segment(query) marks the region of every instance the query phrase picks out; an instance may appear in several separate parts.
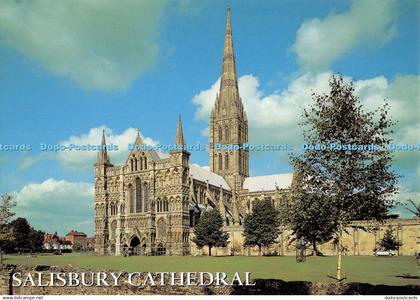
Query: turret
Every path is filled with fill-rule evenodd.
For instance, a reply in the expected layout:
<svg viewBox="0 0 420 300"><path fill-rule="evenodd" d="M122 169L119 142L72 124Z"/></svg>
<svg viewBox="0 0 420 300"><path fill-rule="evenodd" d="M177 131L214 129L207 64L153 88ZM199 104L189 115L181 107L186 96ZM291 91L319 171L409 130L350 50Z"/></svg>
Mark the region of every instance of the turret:
<svg viewBox="0 0 420 300"><path fill-rule="evenodd" d="M171 156L175 162L175 165L182 166L186 168L190 167L189 166L189 158L190 154L186 149L186 144L183 132L182 126L181 115L179 115L178 119L178 123L176 132L175 143L176 149L172 150L170 153Z"/></svg>
<svg viewBox="0 0 420 300"><path fill-rule="evenodd" d="M112 166L107 152L107 148L105 135L105 131L103 129L102 139L99 151L98 150L97 159L95 165L95 176L105 176L106 174L106 168Z"/></svg>

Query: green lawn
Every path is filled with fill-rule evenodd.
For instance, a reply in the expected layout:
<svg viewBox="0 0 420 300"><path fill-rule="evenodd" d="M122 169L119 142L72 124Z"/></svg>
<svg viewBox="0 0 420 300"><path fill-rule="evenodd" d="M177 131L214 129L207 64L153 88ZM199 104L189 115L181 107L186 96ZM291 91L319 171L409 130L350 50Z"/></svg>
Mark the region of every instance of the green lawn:
<svg viewBox="0 0 420 300"><path fill-rule="evenodd" d="M303 263L296 263L295 257L248 257L244 256L226 257L182 257L172 256L150 257L139 256L133 257L122 257L100 256L77 254L66 254L61 256L43 255L33 258L25 256L12 255L6 256L5 263L16 264L27 264L64 265L95 270L121 270L131 272L167 272L194 271L211 272L225 272L230 274L234 272L251 272L251 278L281 279L287 281L299 281L328 282L327 273L334 274L336 257L310 257ZM420 276L419 268L414 257L393 257L345 256L343 260L343 267L349 282L362 282L376 284L401 285L412 284L420 285L420 279L404 278L403 275Z"/></svg>

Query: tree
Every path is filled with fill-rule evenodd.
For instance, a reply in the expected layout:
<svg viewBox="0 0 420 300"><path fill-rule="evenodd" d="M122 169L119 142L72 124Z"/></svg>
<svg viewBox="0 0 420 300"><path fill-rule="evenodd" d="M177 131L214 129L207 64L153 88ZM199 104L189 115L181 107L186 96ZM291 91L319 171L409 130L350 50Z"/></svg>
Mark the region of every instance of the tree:
<svg viewBox="0 0 420 300"><path fill-rule="evenodd" d="M396 239L396 238L394 235L394 231L391 226L389 226L386 231L382 239L381 239L379 243L379 247L384 250L397 250L401 247L402 243Z"/></svg>
<svg viewBox="0 0 420 300"><path fill-rule="evenodd" d="M30 249L30 243L31 245L30 236L32 230L31 226L25 218L20 218L20 217L10 222L9 226L13 228L14 234L14 243L12 243L14 246L15 250L21 252L22 250L26 250Z"/></svg>
<svg viewBox="0 0 420 300"><path fill-rule="evenodd" d="M212 209L204 212L201 216L197 225L194 230L195 236L192 241L200 248L208 245L209 251L209 256L211 256L211 251L212 247L225 247L228 242L229 235L223 231L223 219L220 213L217 209Z"/></svg>
<svg viewBox="0 0 420 300"><path fill-rule="evenodd" d="M408 199L408 202L414 207L413 209L408 207L406 207L407 210L414 214L415 217L420 218L420 203L418 203L416 204L412 199Z"/></svg>
<svg viewBox="0 0 420 300"><path fill-rule="evenodd" d="M280 232L279 212L268 198L263 200L256 200L252 203L253 207L252 212L245 217L244 222L244 232L243 234L245 238L244 243L245 246L258 246L259 250L259 255L261 255L261 250L263 246L268 246L276 242L277 238Z"/></svg>
<svg viewBox="0 0 420 300"><path fill-rule="evenodd" d="M290 242L291 243L302 239L311 245L313 250L313 255L323 255L316 246L319 244L325 243L333 237L334 227L334 223L330 221L330 212L328 207L321 208L324 203L323 199L314 194L307 193L300 188L292 187L290 199L280 207L280 217L281 223L291 229L294 235Z"/></svg>
<svg viewBox="0 0 420 300"><path fill-rule="evenodd" d="M29 222L24 218L19 217L8 224L8 227L12 229L13 233L13 240L5 244L5 249L10 252L19 251L19 252L27 250L34 252L41 251L44 239L44 232L36 230L30 226Z"/></svg>
<svg viewBox="0 0 420 300"><path fill-rule="evenodd" d="M321 95L312 94L313 104L303 112L303 136L306 144L313 147L306 150L300 154L291 156L291 160L298 179L294 191L295 201L305 201L304 197L311 197L317 201L322 219L327 213L326 228L334 233L338 240L337 279L342 280L341 272L342 254L343 249L342 236L344 228L353 220L365 220L370 219L381 220L385 218L389 210L395 203L392 197L397 191L397 176L391 169L392 155L388 149L391 139L387 136L392 132L391 128L394 124L388 117L389 106L385 100L384 105L371 112L365 112L359 100L354 94L354 87L352 83L345 83L342 77L333 76L330 80L330 93ZM309 214L308 218L317 219L316 214Z"/></svg>
<svg viewBox="0 0 420 300"><path fill-rule="evenodd" d="M3 249L3 245L8 242L13 240L13 229L8 226L8 224L10 220L15 214L16 213L12 212L12 208L16 205L15 201L13 200L13 196L9 194L3 194L0 198L0 251L2 247Z"/></svg>
<svg viewBox="0 0 420 300"><path fill-rule="evenodd" d="M32 229L30 233L29 234L29 242L30 240L29 249L30 249L34 252L41 252L43 247L45 232L31 228Z"/></svg>

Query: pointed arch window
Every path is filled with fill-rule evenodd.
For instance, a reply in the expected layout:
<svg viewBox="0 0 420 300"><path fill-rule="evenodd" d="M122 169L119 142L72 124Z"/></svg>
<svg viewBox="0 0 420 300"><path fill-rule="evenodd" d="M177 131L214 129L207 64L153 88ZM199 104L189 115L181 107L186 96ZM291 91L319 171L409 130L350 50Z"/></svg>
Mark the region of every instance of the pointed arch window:
<svg viewBox="0 0 420 300"><path fill-rule="evenodd" d="M228 141L230 140L230 130L228 125L226 125L225 128L225 140Z"/></svg>
<svg viewBox="0 0 420 300"><path fill-rule="evenodd" d="M228 171L229 167L229 153L225 153L225 169L227 169Z"/></svg>
<svg viewBox="0 0 420 300"><path fill-rule="evenodd" d="M223 138L222 128L220 125L218 128L218 134L219 142L222 142Z"/></svg>
<svg viewBox="0 0 420 300"><path fill-rule="evenodd" d="M219 154L218 164L219 170L222 170L223 168L223 163L222 154Z"/></svg>
<svg viewBox="0 0 420 300"><path fill-rule="evenodd" d="M135 207L134 194L133 188L131 184L128 185L127 193L128 197L128 201L130 208L130 213L134 213L135 211Z"/></svg>
<svg viewBox="0 0 420 300"><path fill-rule="evenodd" d="M149 191L148 184L145 182L143 185L143 199L144 207L144 211L148 211L149 199Z"/></svg>
<svg viewBox="0 0 420 300"><path fill-rule="evenodd" d="M240 152L238 153L238 157L239 163L238 161L239 172L242 172L243 167L242 164L242 155L244 155Z"/></svg>
<svg viewBox="0 0 420 300"><path fill-rule="evenodd" d="M135 185L135 204L136 208L135 211L138 212L142 212L142 194L140 178L136 178Z"/></svg>
<svg viewBox="0 0 420 300"><path fill-rule="evenodd" d="M115 220L111 223L110 228L110 240L115 240L116 236L116 231L117 225Z"/></svg>

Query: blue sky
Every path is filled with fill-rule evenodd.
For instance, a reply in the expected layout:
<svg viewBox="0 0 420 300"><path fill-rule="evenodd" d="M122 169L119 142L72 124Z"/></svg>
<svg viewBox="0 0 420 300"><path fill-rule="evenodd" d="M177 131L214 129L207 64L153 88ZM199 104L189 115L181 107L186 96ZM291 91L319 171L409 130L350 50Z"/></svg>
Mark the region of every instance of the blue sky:
<svg viewBox="0 0 420 300"><path fill-rule="evenodd" d="M40 152L40 143L98 143L102 129L106 129L110 141L125 143L134 141L135 128L139 128L144 139L150 143L168 144L174 141L178 113L182 114L185 135L188 143L207 143L207 119L218 88L217 81L220 75L227 2L223 1L108 1L99 7L85 1L76 1L70 6L64 1L1 1L0 8L0 144L30 144L32 151L0 151L0 192L16 192L18 204L16 211L27 218L37 228L62 234L71 229L77 229L92 233L92 190L94 153ZM329 75L337 71L355 82L356 90L365 106L372 109L387 97L391 103L391 115L399 121L394 138L397 143L420 144L419 45L419 1L281 1L233 0L231 4L234 42L241 93L250 121L250 142L301 144L301 137L297 124L302 107L310 103L310 91L327 92ZM399 200L420 199L420 179L419 152L395 154L395 167L402 176ZM286 153L251 153L250 167L251 175L258 175L291 172ZM208 152L193 152L190 160L203 166L208 166ZM113 162L122 163L127 152L120 151L111 155ZM398 210L407 216L403 209Z"/></svg>

